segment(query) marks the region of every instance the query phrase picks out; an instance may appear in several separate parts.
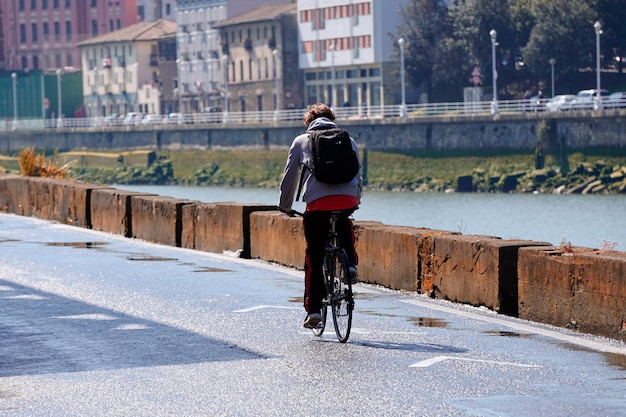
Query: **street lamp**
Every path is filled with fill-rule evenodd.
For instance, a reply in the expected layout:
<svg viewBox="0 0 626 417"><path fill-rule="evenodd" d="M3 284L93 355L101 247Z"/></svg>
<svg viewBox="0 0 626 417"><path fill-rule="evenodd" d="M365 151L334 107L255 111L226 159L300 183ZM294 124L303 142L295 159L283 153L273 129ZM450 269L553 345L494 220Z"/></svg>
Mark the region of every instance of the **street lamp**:
<svg viewBox="0 0 626 417"><path fill-rule="evenodd" d="M493 97L492 106L491 110L492 114L498 114L499 112L497 100L497 81L496 58L496 49L497 41L496 43L497 32L493 28L489 33L491 38L492 48L492 69Z"/></svg>
<svg viewBox="0 0 626 417"><path fill-rule="evenodd" d="M11 75L12 80L13 98L13 114L14 118L13 123L13 129L14 131L17 127L17 75L14 71Z"/></svg>
<svg viewBox="0 0 626 417"><path fill-rule="evenodd" d="M603 33L601 24L598 20L594 23L594 27L596 35L596 78L597 90L595 99L597 104L596 107L597 111L602 109L602 104L600 91L601 87L600 70L600 35Z"/></svg>
<svg viewBox="0 0 626 417"><path fill-rule="evenodd" d="M177 82L178 104L178 113L179 113L177 122L180 124L181 123L182 113L182 84L181 75L182 77L181 71L182 73L181 66L181 60L177 58L176 62L177 68Z"/></svg>
<svg viewBox="0 0 626 417"><path fill-rule="evenodd" d="M405 79L404 56L404 46L405 42L404 38L400 38L398 41L400 48L401 73L401 97L400 118L407 118L406 104L405 89Z"/></svg>
<svg viewBox="0 0 626 417"><path fill-rule="evenodd" d="M332 45L330 45L329 49L331 53L331 88L330 92L329 105L332 109L333 106L335 93L335 70L334 66L335 46L333 43Z"/></svg>
<svg viewBox="0 0 626 417"><path fill-rule="evenodd" d="M132 66L134 69L134 78L131 79L131 82L135 84L134 86L135 94L134 92L135 98L134 103L132 103L132 107L134 112L139 112L139 98L140 82L138 62L135 62Z"/></svg>
<svg viewBox="0 0 626 417"><path fill-rule="evenodd" d="M554 67L556 63L556 61L554 58L550 58L549 61L549 63L551 67L551 96L554 97L555 95L555 91L554 72Z"/></svg>
<svg viewBox="0 0 626 417"><path fill-rule="evenodd" d="M279 120L279 95L278 72L278 50L274 49L272 52L274 65L275 99L275 109L274 120L277 121Z"/></svg>
<svg viewBox="0 0 626 417"><path fill-rule="evenodd" d="M228 120L229 99L228 94L228 55L224 54L222 57L223 64L222 68L224 81L224 104L223 121L225 124Z"/></svg>
<svg viewBox="0 0 626 417"><path fill-rule="evenodd" d="M61 76L62 72L61 68L56 70L57 82L58 104L58 118L57 127L62 127L62 101L61 80Z"/></svg>

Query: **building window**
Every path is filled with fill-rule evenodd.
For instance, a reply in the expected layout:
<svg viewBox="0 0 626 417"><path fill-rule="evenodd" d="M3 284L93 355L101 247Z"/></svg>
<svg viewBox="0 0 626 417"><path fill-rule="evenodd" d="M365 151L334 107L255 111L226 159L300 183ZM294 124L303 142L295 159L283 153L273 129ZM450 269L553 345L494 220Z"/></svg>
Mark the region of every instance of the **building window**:
<svg viewBox="0 0 626 417"><path fill-rule="evenodd" d="M66 65L70 67L73 67L73 55L71 54L67 54L66 57Z"/></svg>
<svg viewBox="0 0 626 417"><path fill-rule="evenodd" d="M28 67L28 62L27 57L23 56L21 58L21 68L23 69L27 69Z"/></svg>
<svg viewBox="0 0 626 417"><path fill-rule="evenodd" d="M96 20L92 20L91 25L91 32L92 36L96 36L98 33L98 27L97 22Z"/></svg>
<svg viewBox="0 0 626 417"><path fill-rule="evenodd" d="M71 0L65 0L65 7L67 8L71 8Z"/></svg>
<svg viewBox="0 0 626 417"><path fill-rule="evenodd" d="M90 7L97 7L97 0L91 0L90 5Z"/></svg>
<svg viewBox="0 0 626 417"><path fill-rule="evenodd" d="M25 0L19 0L18 8L21 12L22 11L25 9Z"/></svg>
<svg viewBox="0 0 626 417"><path fill-rule="evenodd" d="M38 68L39 70L39 58L38 56L34 56L33 59L33 69L37 70Z"/></svg>
<svg viewBox="0 0 626 417"><path fill-rule="evenodd" d="M53 0L53 7L54 9L58 9L59 7L59 0Z"/></svg>
<svg viewBox="0 0 626 417"><path fill-rule="evenodd" d="M59 41L60 39L60 23L58 22L54 22L54 31L55 41Z"/></svg>
<svg viewBox="0 0 626 417"><path fill-rule="evenodd" d="M31 4L30 6L31 10L36 10L37 6L37 1L35 0L31 0Z"/></svg>
<svg viewBox="0 0 626 417"><path fill-rule="evenodd" d="M71 40L72 34L72 30L71 21L66 21L65 27L66 37L67 40Z"/></svg>
<svg viewBox="0 0 626 417"><path fill-rule="evenodd" d="M49 39L49 26L48 22L43 22L42 31L42 33L44 41L48 41Z"/></svg>
<svg viewBox="0 0 626 417"><path fill-rule="evenodd" d="M45 10L48 8L48 0L42 0L42 9Z"/></svg>
<svg viewBox="0 0 626 417"><path fill-rule="evenodd" d="M38 28L36 23L32 23L31 25L32 39L33 42L37 42L38 40Z"/></svg>
<svg viewBox="0 0 626 417"><path fill-rule="evenodd" d="M26 41L26 28L25 24L20 24L20 41L21 43L25 43Z"/></svg>

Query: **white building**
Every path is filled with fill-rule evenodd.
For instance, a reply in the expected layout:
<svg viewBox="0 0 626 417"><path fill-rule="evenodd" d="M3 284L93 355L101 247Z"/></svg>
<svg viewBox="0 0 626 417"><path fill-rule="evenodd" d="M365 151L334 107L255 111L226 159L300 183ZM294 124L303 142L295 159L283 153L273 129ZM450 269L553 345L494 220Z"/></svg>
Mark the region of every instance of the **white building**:
<svg viewBox="0 0 626 417"><path fill-rule="evenodd" d="M400 8L407 0L297 0L300 43L299 48L299 65L304 77L305 103L325 102L335 107L345 105L374 107L383 105L396 104L395 92L399 91L399 62L392 57L395 42L388 34L396 33L400 23Z"/></svg>
<svg viewBox="0 0 626 417"><path fill-rule="evenodd" d="M161 114L158 82L159 78L158 61L158 39L165 35L174 33L176 29L174 22L166 19L161 19L154 22L143 22L81 42L77 45L81 51L82 63L84 104L90 117L101 117L132 112Z"/></svg>

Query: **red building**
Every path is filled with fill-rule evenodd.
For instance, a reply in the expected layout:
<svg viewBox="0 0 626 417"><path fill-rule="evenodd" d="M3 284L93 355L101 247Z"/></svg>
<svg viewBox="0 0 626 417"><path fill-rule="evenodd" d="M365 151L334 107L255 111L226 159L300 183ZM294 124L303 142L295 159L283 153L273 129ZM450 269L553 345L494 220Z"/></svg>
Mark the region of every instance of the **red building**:
<svg viewBox="0 0 626 417"><path fill-rule="evenodd" d="M81 56L76 44L87 39L123 28L137 23L137 9L136 0L2 0L0 7L0 66L7 70L41 70L70 68L81 69Z"/></svg>

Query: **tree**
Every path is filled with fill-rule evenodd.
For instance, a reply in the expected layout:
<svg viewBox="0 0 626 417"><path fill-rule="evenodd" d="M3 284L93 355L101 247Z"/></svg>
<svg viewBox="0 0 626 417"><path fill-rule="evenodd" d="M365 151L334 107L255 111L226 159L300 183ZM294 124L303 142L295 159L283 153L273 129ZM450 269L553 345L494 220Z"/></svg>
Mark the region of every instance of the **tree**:
<svg viewBox="0 0 626 417"><path fill-rule="evenodd" d="M442 44L447 34L448 24L447 20L448 10L445 0L409 0L401 10L401 25L399 29L399 37L404 38L406 51L405 56L405 65L407 77L411 84L417 86L424 85L430 99L432 95L432 86L443 80L444 76L438 71Z"/></svg>
<svg viewBox="0 0 626 417"><path fill-rule="evenodd" d="M598 18L603 26L603 32L601 45L604 58L604 64L608 66L615 64L619 72L622 73L623 60L626 56L626 18L626 10L623 0L598 0Z"/></svg>
<svg viewBox="0 0 626 417"><path fill-rule="evenodd" d="M522 50L523 59L526 67L538 78L546 77L550 70L549 61L553 57L557 63L555 70L556 78L577 72L581 69L595 68L595 36L593 24L597 18L594 0L536 0L534 3L533 12L536 22L532 30L527 44Z"/></svg>

